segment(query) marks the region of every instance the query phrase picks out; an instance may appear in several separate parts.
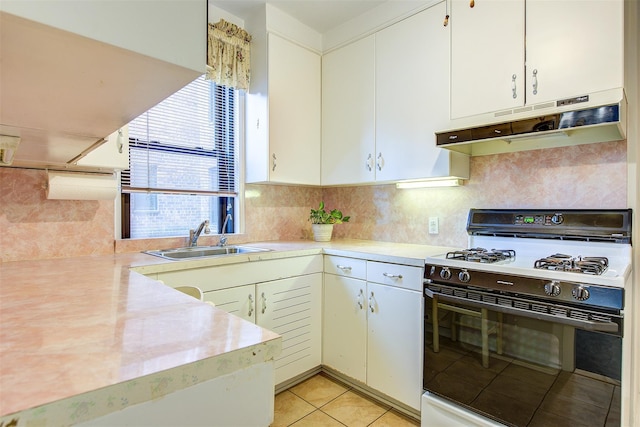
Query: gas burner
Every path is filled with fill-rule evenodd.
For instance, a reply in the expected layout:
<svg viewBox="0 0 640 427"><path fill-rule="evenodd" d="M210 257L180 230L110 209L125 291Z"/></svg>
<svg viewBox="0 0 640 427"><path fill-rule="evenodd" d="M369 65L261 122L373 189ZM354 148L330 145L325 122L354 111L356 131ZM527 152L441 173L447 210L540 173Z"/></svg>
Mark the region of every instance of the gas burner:
<svg viewBox="0 0 640 427"><path fill-rule="evenodd" d="M515 251L510 249L506 250L495 249L487 250L486 248L473 248L450 252L446 254L446 259L452 259L476 262L485 263L492 263L515 258Z"/></svg>
<svg viewBox="0 0 640 427"><path fill-rule="evenodd" d="M581 257L583 256L574 257L563 254L556 254L535 261L534 268L558 271L572 272L596 275L600 275L605 272L608 266L608 259L605 257Z"/></svg>

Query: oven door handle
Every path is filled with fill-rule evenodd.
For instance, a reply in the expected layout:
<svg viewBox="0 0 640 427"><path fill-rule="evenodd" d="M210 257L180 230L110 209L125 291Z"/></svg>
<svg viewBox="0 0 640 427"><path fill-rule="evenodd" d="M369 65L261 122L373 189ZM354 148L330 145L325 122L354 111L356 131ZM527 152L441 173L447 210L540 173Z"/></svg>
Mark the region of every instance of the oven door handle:
<svg viewBox="0 0 640 427"><path fill-rule="evenodd" d="M433 299L435 296L439 300L461 304L474 307L485 308L498 312L517 315L571 326L589 331L606 332L620 334L619 325L614 322L599 322L563 317L511 307L481 302L435 292L425 287L424 291L425 295Z"/></svg>

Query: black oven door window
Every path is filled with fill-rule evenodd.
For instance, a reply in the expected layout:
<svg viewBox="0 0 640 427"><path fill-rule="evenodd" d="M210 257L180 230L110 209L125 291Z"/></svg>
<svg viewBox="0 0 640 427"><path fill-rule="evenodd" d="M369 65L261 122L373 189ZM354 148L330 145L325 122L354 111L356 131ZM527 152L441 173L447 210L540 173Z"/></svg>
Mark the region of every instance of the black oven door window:
<svg viewBox="0 0 640 427"><path fill-rule="evenodd" d="M583 331L567 325L458 304L439 302L434 311L434 300L427 296L425 303L424 389L458 405L505 424L514 426L553 425L588 425L592 426L619 425L620 405L621 337L613 335Z"/></svg>

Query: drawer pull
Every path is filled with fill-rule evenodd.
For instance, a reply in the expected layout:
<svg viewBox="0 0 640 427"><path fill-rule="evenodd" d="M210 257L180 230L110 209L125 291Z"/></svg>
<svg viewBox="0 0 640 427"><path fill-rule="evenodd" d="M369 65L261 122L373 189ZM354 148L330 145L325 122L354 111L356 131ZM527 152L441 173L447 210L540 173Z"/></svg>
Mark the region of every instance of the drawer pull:
<svg viewBox="0 0 640 427"><path fill-rule="evenodd" d="M266 301L267 303L266 297L264 293L263 292L261 296L262 298L262 314L264 314L267 308Z"/></svg>
<svg viewBox="0 0 640 427"><path fill-rule="evenodd" d="M357 303L360 309L363 309L363 304L364 294L362 289L360 289L357 298Z"/></svg>
<svg viewBox="0 0 640 427"><path fill-rule="evenodd" d="M254 305L253 298L253 297L250 293L248 296L249 302L249 306L248 315L249 317L253 316Z"/></svg>
<svg viewBox="0 0 640 427"><path fill-rule="evenodd" d="M369 298L369 307L372 313L375 311L374 306L374 294L372 291L371 294Z"/></svg>
<svg viewBox="0 0 640 427"><path fill-rule="evenodd" d="M347 266L338 264L339 265L336 265L337 268L342 270L345 271L351 271L352 269L352 267L351 266Z"/></svg>
<svg viewBox="0 0 640 427"><path fill-rule="evenodd" d="M401 279L404 277L400 274L398 274L386 273L386 272L382 275L388 278L395 279Z"/></svg>

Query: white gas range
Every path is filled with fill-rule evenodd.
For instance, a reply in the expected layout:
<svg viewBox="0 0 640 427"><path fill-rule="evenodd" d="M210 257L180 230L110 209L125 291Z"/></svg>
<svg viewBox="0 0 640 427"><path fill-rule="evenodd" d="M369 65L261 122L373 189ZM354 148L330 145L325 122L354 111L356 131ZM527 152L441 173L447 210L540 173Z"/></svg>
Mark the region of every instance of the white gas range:
<svg viewBox="0 0 640 427"><path fill-rule="evenodd" d="M550 373L548 388L542 396L551 395L567 374L571 380L591 374L618 384L619 394L624 310L624 289L631 284L631 210L493 210L471 209L468 220L469 248L426 258L424 285L426 306L425 330L433 333L432 343L425 341L425 396L423 400L423 426L432 425L445 407L456 409L442 412L453 419L463 413L462 424L491 425L502 424L522 426L548 421L550 404L529 399L516 414L509 414L509 407L500 405L500 396L513 403L516 391L503 387L517 363ZM467 365L474 363L474 354L478 354L478 369L454 387L457 372L442 360L441 342L450 346L454 354L468 353L464 360ZM607 361L594 362L590 359L603 348L614 351ZM620 408L607 407L605 414L619 412ZM538 385L523 383L521 387L532 388ZM482 372L483 368L492 371L491 375ZM490 378L486 385L479 379Z"/></svg>

